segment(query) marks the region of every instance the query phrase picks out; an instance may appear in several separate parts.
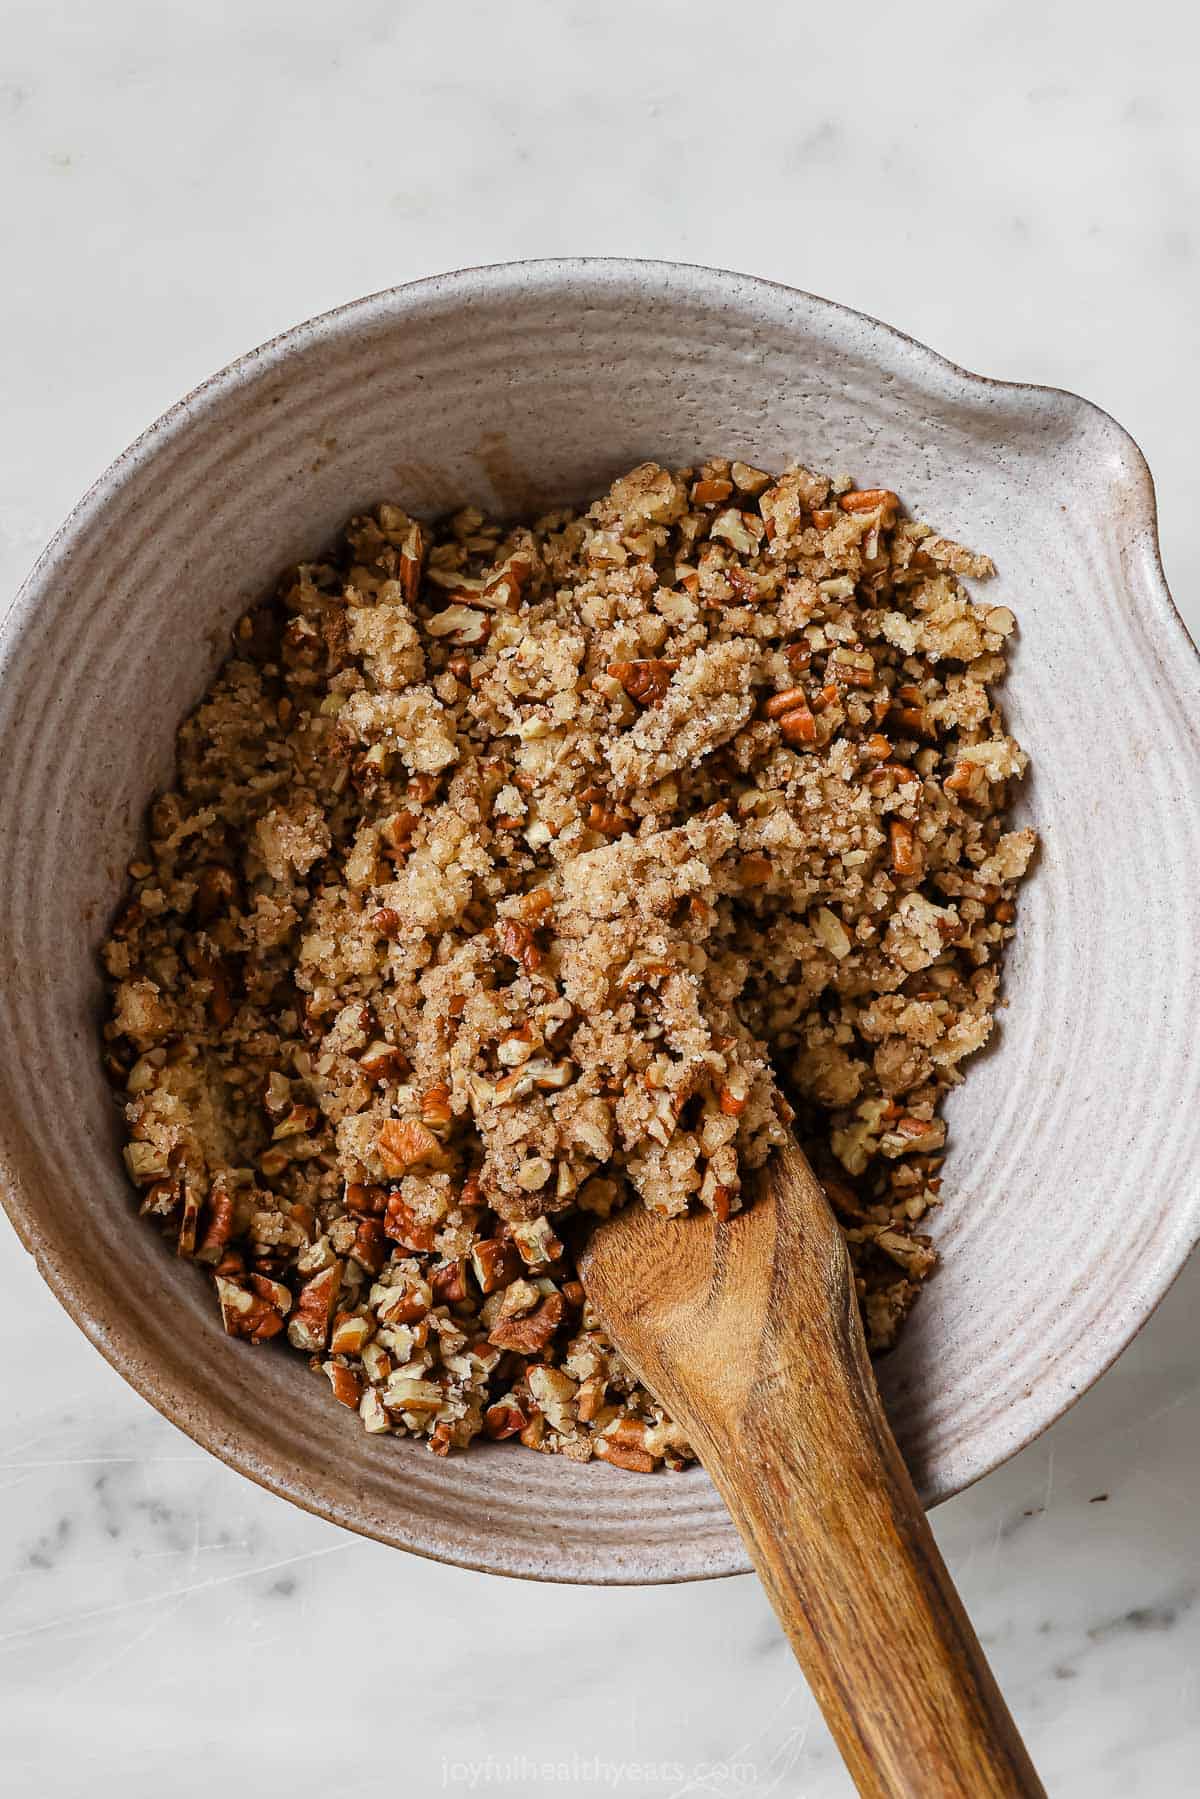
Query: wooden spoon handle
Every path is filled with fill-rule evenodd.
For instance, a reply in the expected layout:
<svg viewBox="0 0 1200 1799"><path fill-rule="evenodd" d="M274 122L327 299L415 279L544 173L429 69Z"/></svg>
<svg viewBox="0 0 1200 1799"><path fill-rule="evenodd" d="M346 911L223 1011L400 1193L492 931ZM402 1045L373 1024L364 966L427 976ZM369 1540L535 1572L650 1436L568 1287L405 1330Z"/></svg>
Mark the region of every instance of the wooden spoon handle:
<svg viewBox="0 0 1200 1799"><path fill-rule="evenodd" d="M798 1418L794 1395L782 1383L762 1393L740 1417L710 1430L694 1419L695 1446L726 1503L860 1792L869 1799L1045 1795L947 1571L879 1403L855 1304L830 1321L841 1341L823 1347L821 1378L807 1386Z"/></svg>

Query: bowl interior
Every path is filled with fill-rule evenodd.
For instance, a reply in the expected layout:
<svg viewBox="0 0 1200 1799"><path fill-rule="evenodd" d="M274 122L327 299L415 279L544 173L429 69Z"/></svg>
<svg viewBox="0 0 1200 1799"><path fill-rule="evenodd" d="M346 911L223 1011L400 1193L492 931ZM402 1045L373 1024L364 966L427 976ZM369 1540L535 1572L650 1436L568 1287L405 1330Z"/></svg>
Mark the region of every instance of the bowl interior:
<svg viewBox="0 0 1200 1799"><path fill-rule="evenodd" d="M927 1500L944 1498L1026 1443L1108 1364L1159 1298L1199 1230L1200 1064L1190 1023L1200 992L1190 884L1200 863L1197 666L1158 573L1150 483L1138 451L1110 419L1070 395L979 382L872 321L765 283L661 264L534 264L446 277L355 304L251 354L162 419L98 484L54 542L6 619L0 647L0 850L8 875L0 932L0 1127L7 1198L18 1229L56 1291L103 1352L156 1406L253 1478L345 1524L424 1553L507 1573L601 1582L694 1578L748 1565L723 1508L702 1472L651 1480L490 1446L442 1461L410 1442L369 1438L293 1355L226 1339L203 1279L137 1222L118 1156L114 1105L96 1064L96 950L153 790L168 780L177 721L201 694L239 611L289 560L317 551L353 509L387 498L425 514L471 502L512 515L587 496L645 456L678 465L720 452L775 468L794 458L898 489L913 513L994 556L1001 573L988 592L1018 612L1021 638L1005 705L1034 769L1021 803L1046 845L1022 903L1000 1033L950 1102L951 1150L936 1236L945 1262L880 1374L898 1436Z"/></svg>

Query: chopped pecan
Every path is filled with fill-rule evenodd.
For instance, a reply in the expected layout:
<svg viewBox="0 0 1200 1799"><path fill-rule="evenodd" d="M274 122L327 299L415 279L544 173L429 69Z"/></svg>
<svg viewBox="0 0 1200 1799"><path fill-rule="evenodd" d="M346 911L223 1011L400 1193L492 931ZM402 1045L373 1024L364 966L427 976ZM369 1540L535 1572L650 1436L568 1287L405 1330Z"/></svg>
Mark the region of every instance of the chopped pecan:
<svg viewBox="0 0 1200 1799"><path fill-rule="evenodd" d="M453 1115L450 1100L450 1093L448 1085L440 1081L422 1092L420 1098L420 1109L423 1122L434 1130L447 1126L451 1123Z"/></svg>
<svg viewBox="0 0 1200 1799"><path fill-rule="evenodd" d="M344 1193L344 1203L349 1211L364 1216L382 1216L387 1206L387 1192L383 1187L361 1183L347 1183Z"/></svg>
<svg viewBox="0 0 1200 1799"><path fill-rule="evenodd" d="M338 1312L334 1321L329 1345L331 1354L359 1356L371 1337L373 1326L370 1318L362 1313Z"/></svg>
<svg viewBox="0 0 1200 1799"><path fill-rule="evenodd" d="M503 1440L521 1434L530 1420L512 1398L494 1403L484 1413L483 1425L485 1434L492 1440Z"/></svg>
<svg viewBox="0 0 1200 1799"><path fill-rule="evenodd" d="M432 1289L428 1283L417 1278L407 1277L398 1285L393 1286L377 1306L377 1314L381 1322L390 1325L416 1325L428 1315L432 1305Z"/></svg>
<svg viewBox="0 0 1200 1799"><path fill-rule="evenodd" d="M329 1380L334 1398L343 1405L351 1409L357 1410L362 1397L363 1385L361 1378L351 1369L332 1361L327 1361L323 1366L324 1371Z"/></svg>
<svg viewBox="0 0 1200 1799"><path fill-rule="evenodd" d="M435 797L441 776L433 773L418 773L413 776L408 785L408 793L421 805L427 804Z"/></svg>
<svg viewBox="0 0 1200 1799"><path fill-rule="evenodd" d="M526 924L511 918L501 918L496 925L496 943L501 953L516 961L529 973L535 972L541 965L544 959L543 953L536 943L532 929Z"/></svg>
<svg viewBox="0 0 1200 1799"><path fill-rule="evenodd" d="M519 907L523 917L528 920L543 920L554 904L554 896L549 887L543 885L532 889L521 897Z"/></svg>
<svg viewBox="0 0 1200 1799"><path fill-rule="evenodd" d="M386 1173L393 1176L402 1174L416 1164L437 1154L439 1150L438 1140L426 1124L416 1119L391 1120L383 1122L376 1140L376 1148Z"/></svg>
<svg viewBox="0 0 1200 1799"><path fill-rule="evenodd" d="M527 1266L538 1268L556 1260L563 1252L564 1245L551 1226L548 1216L542 1215L526 1222L515 1222L512 1226L512 1237L522 1259Z"/></svg>
<svg viewBox="0 0 1200 1799"><path fill-rule="evenodd" d="M182 1202L177 1241L177 1253L181 1256L191 1256L195 1251L199 1216L201 1207L201 1190L188 1179L182 1182Z"/></svg>
<svg viewBox="0 0 1200 1799"><path fill-rule="evenodd" d="M919 844L916 838L913 826L907 819L892 818L888 826L891 861L894 873L906 878L921 873L922 861Z"/></svg>
<svg viewBox="0 0 1200 1799"><path fill-rule="evenodd" d="M626 807L607 807L599 802L593 802L589 806L586 816L586 822L589 829L611 837L623 835L630 827L633 821L633 814Z"/></svg>
<svg viewBox="0 0 1200 1799"><path fill-rule="evenodd" d="M718 1183L713 1188L710 1202L712 1211L718 1222L727 1222L733 1214L734 1193L726 1184Z"/></svg>
<svg viewBox="0 0 1200 1799"><path fill-rule="evenodd" d="M749 1088L745 1074L740 1070L733 1070L719 1089L718 1100L720 1110L725 1116L740 1117L744 1111L747 1103Z"/></svg>
<svg viewBox="0 0 1200 1799"><path fill-rule="evenodd" d="M799 687L791 687L771 696L766 700L763 710L766 717L770 719L778 719L796 709L808 710L808 700L806 691Z"/></svg>
<svg viewBox="0 0 1200 1799"><path fill-rule="evenodd" d="M961 799L976 798L986 793L987 785L986 775L979 764L960 759L956 762L952 773L943 783L944 791Z"/></svg>
<svg viewBox="0 0 1200 1799"><path fill-rule="evenodd" d="M210 983L210 995L208 1003L209 1016L217 1031L224 1031L232 1021L236 1009L232 995L231 975L227 964L219 958L211 958L205 971Z"/></svg>
<svg viewBox="0 0 1200 1799"><path fill-rule="evenodd" d="M577 1420L584 1423L592 1422L605 1405L606 1383L603 1375L596 1374L583 1381L578 1391L576 1403Z"/></svg>
<svg viewBox="0 0 1200 1799"><path fill-rule="evenodd" d="M381 1040L371 1042L359 1058L359 1067L370 1079L384 1083L397 1082L408 1072L409 1066L405 1057L397 1048Z"/></svg>
<svg viewBox="0 0 1200 1799"><path fill-rule="evenodd" d="M449 1306L461 1304L469 1300L470 1292L467 1275L467 1265L465 1259L455 1259L433 1270L428 1277L435 1302Z"/></svg>
<svg viewBox="0 0 1200 1799"><path fill-rule="evenodd" d="M648 707L658 704L666 693L673 675L680 665L678 659L645 658L631 661L617 661L607 665L607 674L620 682L626 693L640 705Z"/></svg>
<svg viewBox="0 0 1200 1799"><path fill-rule="evenodd" d="M284 1315L270 1300L248 1289L239 1282L221 1275L215 1275L215 1281L224 1327L228 1334L257 1343L266 1341L278 1334L284 1327Z"/></svg>
<svg viewBox="0 0 1200 1799"><path fill-rule="evenodd" d="M340 1288L344 1265L340 1260L334 1260L329 1267L317 1274L302 1287L296 1301L295 1309L288 1325L288 1337L293 1346L309 1353L325 1349Z"/></svg>
<svg viewBox="0 0 1200 1799"><path fill-rule="evenodd" d="M881 525L886 527L893 523L899 507L898 496L891 490L870 489L850 491L840 496L839 504L842 510L851 514L881 512Z"/></svg>
<svg viewBox="0 0 1200 1799"><path fill-rule="evenodd" d="M717 505L727 500L734 491L732 482L724 479L699 479L692 485L691 498L695 504L703 506Z"/></svg>
<svg viewBox="0 0 1200 1799"><path fill-rule="evenodd" d="M203 1235L199 1242L196 1252L197 1260L219 1264L229 1242L233 1235L235 1214L234 1200L223 1181L219 1180L214 1183L209 1196L209 1214Z"/></svg>
<svg viewBox="0 0 1200 1799"><path fill-rule="evenodd" d="M389 860L394 862L403 859L411 849L413 837L421 816L410 809L402 809L391 816L380 829L382 854Z"/></svg>
<svg viewBox="0 0 1200 1799"><path fill-rule="evenodd" d="M492 1238L479 1241L471 1249L471 1260L474 1273L482 1293L486 1295L505 1287L518 1276L523 1265L514 1243Z"/></svg>
<svg viewBox="0 0 1200 1799"><path fill-rule="evenodd" d="M561 1322L565 1311L564 1301L558 1292L547 1294L533 1312L501 1321L489 1332L489 1341L498 1348L514 1350L522 1354L535 1354L544 1349Z"/></svg>
<svg viewBox="0 0 1200 1799"><path fill-rule="evenodd" d="M760 589L758 579L751 573L736 566L728 566L723 572L725 578L738 600L745 604L755 604L760 597Z"/></svg>
<svg viewBox="0 0 1200 1799"><path fill-rule="evenodd" d="M410 527L402 544L399 562L399 575L403 597L408 604L413 604L418 598L426 549L425 536L420 524L415 522Z"/></svg>
<svg viewBox="0 0 1200 1799"><path fill-rule="evenodd" d="M382 1268L389 1252L384 1225L376 1218L365 1218L358 1222L354 1238L348 1253L371 1274L377 1274Z"/></svg>
<svg viewBox="0 0 1200 1799"><path fill-rule="evenodd" d="M597 1457L627 1471L639 1473L653 1473L655 1466L653 1458L646 1450L622 1445L603 1435L592 1438L592 1448Z"/></svg>
<svg viewBox="0 0 1200 1799"><path fill-rule="evenodd" d="M275 1126L272 1136L274 1142L305 1135L312 1131L318 1122L319 1114L316 1106L297 1104L291 1107L288 1112Z"/></svg>
<svg viewBox="0 0 1200 1799"><path fill-rule="evenodd" d="M736 459L731 466L730 472L733 480L739 490L752 496L759 496L771 483L771 476L762 470Z"/></svg>
<svg viewBox="0 0 1200 1799"><path fill-rule="evenodd" d="M818 739L818 728L812 712L808 704L792 708L778 719L781 734L785 741L794 746L814 744Z"/></svg>
<svg viewBox="0 0 1200 1799"><path fill-rule="evenodd" d="M486 642L491 630L491 621L486 613L457 601L452 601L447 607L427 620L425 627L431 636L446 639L449 643L479 647ZM449 665L458 680L469 679L470 669L464 658L452 658ZM462 667L453 667L454 662L460 662Z"/></svg>
<svg viewBox="0 0 1200 1799"><path fill-rule="evenodd" d="M387 1198L384 1228L385 1234L403 1247L422 1252L429 1252L435 1247L436 1235L435 1226L417 1217L397 1191Z"/></svg>

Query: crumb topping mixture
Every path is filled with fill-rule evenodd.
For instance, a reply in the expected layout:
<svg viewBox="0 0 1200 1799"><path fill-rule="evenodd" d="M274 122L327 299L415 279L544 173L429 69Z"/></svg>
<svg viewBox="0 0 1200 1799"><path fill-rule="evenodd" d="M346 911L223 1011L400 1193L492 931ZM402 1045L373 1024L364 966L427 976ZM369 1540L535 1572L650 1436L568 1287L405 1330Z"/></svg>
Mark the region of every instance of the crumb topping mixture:
<svg viewBox="0 0 1200 1799"><path fill-rule="evenodd" d="M734 460L675 471L644 463L589 508L510 528L469 509L432 528L388 504L352 521L328 559L296 567L234 628L232 653L178 738L177 784L151 806L148 847L102 955L112 985L105 1062L124 1099L129 1173L178 1253L210 1268L226 1330L257 1344L284 1332L371 1431L419 1434L441 1455L483 1434L643 1471L692 1459L683 1435L621 1363L586 1304L573 1259L581 1227L632 1199L668 1217L699 1203L725 1219L741 1205L748 1175L797 1129L847 1235L872 1350L887 1349L936 1257L919 1226L938 1196L945 1131L938 1103L991 1032L1002 952L1034 834L1004 829L1011 785L1026 766L993 701L1014 616L967 593L992 563L902 515L896 494L792 468L778 478Z"/></svg>

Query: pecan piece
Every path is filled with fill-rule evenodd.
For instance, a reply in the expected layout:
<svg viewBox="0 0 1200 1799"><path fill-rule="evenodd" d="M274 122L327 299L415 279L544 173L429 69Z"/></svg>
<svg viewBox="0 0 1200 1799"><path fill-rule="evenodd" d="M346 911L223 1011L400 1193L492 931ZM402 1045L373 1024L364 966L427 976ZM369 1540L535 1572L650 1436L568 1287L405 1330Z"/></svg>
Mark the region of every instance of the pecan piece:
<svg viewBox="0 0 1200 1799"><path fill-rule="evenodd" d="M378 1274L383 1266L388 1254L387 1240L383 1224L376 1217L359 1220L354 1238L348 1254L371 1274Z"/></svg>
<svg viewBox="0 0 1200 1799"><path fill-rule="evenodd" d="M542 965L544 954L536 944L533 932L528 925L512 918L504 918L496 921L496 942L500 953L516 961L530 974Z"/></svg>
<svg viewBox="0 0 1200 1799"><path fill-rule="evenodd" d="M437 1153L439 1148L438 1140L424 1122L414 1119L386 1120L381 1127L376 1140L376 1147L386 1172L393 1176L402 1174L415 1164Z"/></svg>
<svg viewBox="0 0 1200 1799"><path fill-rule="evenodd" d="M748 1084L745 1074L739 1070L734 1070L720 1087L718 1095L718 1102L721 1113L734 1118L740 1117L746 1107L748 1095Z"/></svg>
<svg viewBox="0 0 1200 1799"><path fill-rule="evenodd" d="M498 1348L514 1350L522 1354L536 1354L544 1348L561 1322L565 1311L565 1304L560 1293L554 1292L547 1295L532 1312L499 1322L489 1334L489 1342Z"/></svg>
<svg viewBox="0 0 1200 1799"><path fill-rule="evenodd" d="M293 1347L311 1353L324 1349L327 1342L339 1292L344 1266L341 1260L334 1260L329 1267L316 1275L301 1288L293 1314L288 1325L288 1337Z"/></svg>
<svg viewBox="0 0 1200 1799"><path fill-rule="evenodd" d="M919 844L916 839L913 825L905 819L892 819L888 824L891 861L894 872L902 877L910 877L921 873L922 859Z"/></svg>
<svg viewBox="0 0 1200 1799"><path fill-rule="evenodd" d="M441 1081L425 1090L420 1097L420 1109L423 1122L432 1129L448 1126L452 1120L449 1086Z"/></svg>
<svg viewBox="0 0 1200 1799"><path fill-rule="evenodd" d="M679 666L678 659L643 658L631 661L619 661L608 664L606 671L609 676L619 681L627 694L638 704L647 707L659 704L669 687L672 676Z"/></svg>
<svg viewBox="0 0 1200 1799"><path fill-rule="evenodd" d="M703 506L717 505L728 499L733 492L733 483L726 479L697 479L691 490L691 498L695 504Z"/></svg>
<svg viewBox="0 0 1200 1799"><path fill-rule="evenodd" d="M440 1304L451 1306L464 1303L471 1297L467 1276L467 1265L465 1259L455 1259L432 1271L429 1276L430 1287L435 1301Z"/></svg>
<svg viewBox="0 0 1200 1799"><path fill-rule="evenodd" d="M398 1286L392 1288L387 1296L377 1309L381 1322L388 1324L415 1325L426 1317L432 1306L432 1292L428 1283L416 1277L408 1277Z"/></svg>
<svg viewBox="0 0 1200 1799"><path fill-rule="evenodd" d="M343 1405L351 1409L357 1410L362 1397L363 1385L361 1378L351 1369L332 1361L327 1361L323 1366L323 1370L328 1378L335 1399Z"/></svg>
<svg viewBox="0 0 1200 1799"><path fill-rule="evenodd" d="M409 1064L403 1054L393 1046L381 1040L371 1042L359 1059L359 1067L370 1079L382 1083L399 1081L408 1071Z"/></svg>
<svg viewBox="0 0 1200 1799"><path fill-rule="evenodd" d="M398 1193L393 1193L387 1199L384 1226L385 1234L403 1247L417 1251L428 1252L435 1247L435 1227L426 1221L419 1219Z"/></svg>
<svg viewBox="0 0 1200 1799"><path fill-rule="evenodd" d="M892 490L869 489L851 491L841 495L839 505L844 512L853 514L881 512L880 523L886 528L893 522L899 507L898 497Z"/></svg>
<svg viewBox="0 0 1200 1799"><path fill-rule="evenodd" d="M808 700L806 691L799 687L791 687L775 694L768 698L763 708L765 716L770 719L778 719L792 711L801 708L808 710Z"/></svg>
<svg viewBox="0 0 1200 1799"><path fill-rule="evenodd" d="M711 1197L711 1208L715 1218L719 1222L728 1222L733 1212L733 1194L731 1189L726 1185L719 1183L714 1186Z"/></svg>
<svg viewBox="0 0 1200 1799"><path fill-rule="evenodd" d="M512 1238L525 1264L532 1267L543 1267L562 1255L564 1246L551 1225L548 1217L543 1214L526 1222L517 1222L512 1225Z"/></svg>
<svg viewBox="0 0 1200 1799"><path fill-rule="evenodd" d="M223 1182L219 1180L214 1184L209 1197L209 1217L196 1251L196 1259L218 1265L234 1232L234 1201Z"/></svg>
<svg viewBox="0 0 1200 1799"><path fill-rule="evenodd" d="M522 1264L514 1243L496 1238L479 1240L471 1249L471 1263L482 1294L487 1295L510 1284L520 1273Z"/></svg>
<svg viewBox="0 0 1200 1799"><path fill-rule="evenodd" d="M781 734L785 741L794 747L802 744L811 745L817 741L818 735L816 721L809 706L805 703L788 711L778 719Z"/></svg>
<svg viewBox="0 0 1200 1799"><path fill-rule="evenodd" d="M225 1030L232 1020L236 1009L232 995L230 974L227 965L218 958L212 958L203 970L210 982L210 994L208 1002L209 1017L218 1030Z"/></svg>
<svg viewBox="0 0 1200 1799"><path fill-rule="evenodd" d="M419 523L413 522L404 538L399 561L399 576L404 600L411 605L418 598L426 547L424 534Z"/></svg>
<svg viewBox="0 0 1200 1799"><path fill-rule="evenodd" d="M227 1277L217 1274L215 1281L224 1327L228 1334L256 1343L267 1341L283 1330L284 1320L283 1312L268 1299Z"/></svg>
<svg viewBox="0 0 1200 1799"><path fill-rule="evenodd" d="M387 1200L386 1190L382 1187L360 1183L347 1183L343 1201L350 1212L364 1216L382 1216L386 1208Z"/></svg>
<svg viewBox="0 0 1200 1799"><path fill-rule="evenodd" d="M653 1459L647 1451L613 1442L608 1436L598 1436L592 1439L593 1451L597 1457L627 1471L642 1473L653 1473L655 1465Z"/></svg>
<svg viewBox="0 0 1200 1799"><path fill-rule="evenodd" d="M369 1317L359 1313L339 1312L335 1318L329 1346L332 1354L359 1356L370 1339L373 1326Z"/></svg>
<svg viewBox="0 0 1200 1799"><path fill-rule="evenodd" d="M483 1423L485 1433L491 1440L503 1440L520 1434L526 1427L529 1421L516 1402L510 1399L497 1402L485 1410Z"/></svg>

